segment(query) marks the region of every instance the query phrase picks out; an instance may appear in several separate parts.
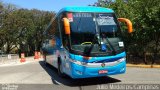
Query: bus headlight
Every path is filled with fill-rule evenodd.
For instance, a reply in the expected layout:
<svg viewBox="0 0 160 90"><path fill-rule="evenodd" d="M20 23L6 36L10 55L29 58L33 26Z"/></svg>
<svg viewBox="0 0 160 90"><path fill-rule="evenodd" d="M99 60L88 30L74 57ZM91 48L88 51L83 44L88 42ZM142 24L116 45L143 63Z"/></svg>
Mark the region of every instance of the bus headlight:
<svg viewBox="0 0 160 90"><path fill-rule="evenodd" d="M70 59L71 62L78 62L76 60Z"/></svg>
<svg viewBox="0 0 160 90"><path fill-rule="evenodd" d="M71 59L70 60L70 61L76 64L81 65L86 65L88 63L79 61Z"/></svg>
<svg viewBox="0 0 160 90"><path fill-rule="evenodd" d="M82 65L86 65L88 63L84 62L81 62Z"/></svg>
<svg viewBox="0 0 160 90"><path fill-rule="evenodd" d="M126 57L124 57L120 59L119 58L118 62L121 62L126 60Z"/></svg>

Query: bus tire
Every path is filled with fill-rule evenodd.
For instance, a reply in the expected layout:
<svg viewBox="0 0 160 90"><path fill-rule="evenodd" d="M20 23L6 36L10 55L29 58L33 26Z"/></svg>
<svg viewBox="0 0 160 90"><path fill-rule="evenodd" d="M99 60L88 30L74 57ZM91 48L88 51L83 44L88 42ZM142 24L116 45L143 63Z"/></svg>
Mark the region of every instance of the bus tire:
<svg viewBox="0 0 160 90"><path fill-rule="evenodd" d="M60 58L58 58L58 75L61 77L65 77L65 75L62 69L62 64Z"/></svg>

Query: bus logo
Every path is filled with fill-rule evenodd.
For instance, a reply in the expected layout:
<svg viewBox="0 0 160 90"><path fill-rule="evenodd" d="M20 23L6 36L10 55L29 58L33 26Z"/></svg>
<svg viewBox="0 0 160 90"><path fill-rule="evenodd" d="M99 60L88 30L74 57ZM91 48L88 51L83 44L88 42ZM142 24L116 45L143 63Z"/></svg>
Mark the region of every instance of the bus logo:
<svg viewBox="0 0 160 90"><path fill-rule="evenodd" d="M102 63L101 66L104 67L105 67L105 63Z"/></svg>

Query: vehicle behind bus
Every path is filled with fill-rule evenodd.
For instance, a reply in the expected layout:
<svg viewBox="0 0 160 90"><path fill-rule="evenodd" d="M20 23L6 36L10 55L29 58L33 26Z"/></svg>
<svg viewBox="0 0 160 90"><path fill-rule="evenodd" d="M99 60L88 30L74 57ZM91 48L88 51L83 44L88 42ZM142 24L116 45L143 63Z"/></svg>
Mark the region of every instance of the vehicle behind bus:
<svg viewBox="0 0 160 90"><path fill-rule="evenodd" d="M58 74L61 76L67 75L73 78L82 78L97 77L109 75L120 74L125 73L126 69L126 55L124 45L122 38L122 35L119 23L118 21L127 23L128 31L130 34L132 31L132 23L127 19L123 18L119 18L117 19L113 10L111 9L99 7L93 7L89 6L87 7L66 7L61 10L60 11L51 21L48 27L44 32L45 38L42 48L43 54L45 58L45 63L53 66L58 69Z"/></svg>

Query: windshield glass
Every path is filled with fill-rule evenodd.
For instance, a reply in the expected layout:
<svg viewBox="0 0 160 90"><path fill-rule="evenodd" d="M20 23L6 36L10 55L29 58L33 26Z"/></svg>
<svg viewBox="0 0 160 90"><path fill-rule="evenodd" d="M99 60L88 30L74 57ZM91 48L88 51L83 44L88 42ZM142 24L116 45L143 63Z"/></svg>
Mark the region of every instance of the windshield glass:
<svg viewBox="0 0 160 90"><path fill-rule="evenodd" d="M71 22L71 41L72 45L76 45L85 43L86 42L92 42L94 38L94 36L96 33L96 29L95 22L93 20L93 14L89 13L74 13L73 16L73 20Z"/></svg>
<svg viewBox="0 0 160 90"><path fill-rule="evenodd" d="M118 36L118 28L119 30L114 14L110 13L84 13L80 12L82 13L68 13L68 16L67 16L70 22L71 30L70 41L71 39L71 48L74 50L79 51L84 53L86 52L90 54L93 53L103 53L107 54L109 52L113 53L112 52L112 51L119 50L120 48L118 43L121 42L121 41ZM100 48L104 48L100 46L103 44L107 45L104 47L107 49L103 50Z"/></svg>
<svg viewBox="0 0 160 90"><path fill-rule="evenodd" d="M117 31L118 28L114 17L113 14L108 14L104 13L106 14L96 14L96 18L97 22L100 32L100 34L102 34L108 37L108 38L117 37L117 33L118 29Z"/></svg>

